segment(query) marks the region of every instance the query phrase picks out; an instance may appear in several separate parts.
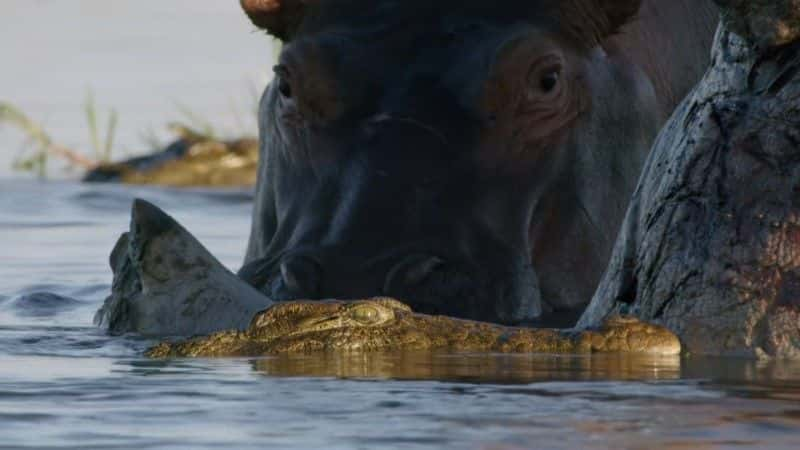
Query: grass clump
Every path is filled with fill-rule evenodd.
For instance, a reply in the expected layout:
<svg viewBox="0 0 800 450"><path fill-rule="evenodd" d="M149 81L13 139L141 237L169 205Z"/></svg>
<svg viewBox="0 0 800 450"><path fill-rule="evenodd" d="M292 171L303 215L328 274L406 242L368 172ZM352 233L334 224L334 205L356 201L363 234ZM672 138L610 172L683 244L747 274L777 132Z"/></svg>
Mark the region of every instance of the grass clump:
<svg viewBox="0 0 800 450"><path fill-rule="evenodd" d="M110 162L112 157L113 145L118 119L118 115L115 109L112 108L109 114L106 127L105 137L103 138L98 134L99 124L96 105L93 93L89 90L84 106L91 144L94 151L95 160L102 162Z"/></svg>
<svg viewBox="0 0 800 450"><path fill-rule="evenodd" d="M12 125L22 131L26 137L22 150L13 161L13 169L33 173L42 179L47 177L48 163L51 156L57 156L65 160L73 167L78 167L88 170L97 166L98 162L62 145L55 144L51 137L39 123L33 120L20 109L11 103L5 102L0 102L0 124Z"/></svg>

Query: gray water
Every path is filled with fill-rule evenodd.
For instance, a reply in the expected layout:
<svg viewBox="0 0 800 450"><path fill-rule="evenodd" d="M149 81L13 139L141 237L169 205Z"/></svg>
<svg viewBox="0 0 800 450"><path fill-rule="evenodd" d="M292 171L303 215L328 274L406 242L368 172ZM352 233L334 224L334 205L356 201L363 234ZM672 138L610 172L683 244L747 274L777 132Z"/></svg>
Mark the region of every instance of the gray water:
<svg viewBox="0 0 800 450"><path fill-rule="evenodd" d="M105 260L116 238L126 228L131 200L138 196L153 201L176 217L232 269L239 264L244 250L252 200L246 192L212 192L0 180L0 448L131 448L424 449L629 448L800 448L800 364L704 359L412 353L384 354L318 355L259 359L151 361L140 356L150 342L134 337L108 337L90 324L92 315L108 292L111 276Z"/></svg>

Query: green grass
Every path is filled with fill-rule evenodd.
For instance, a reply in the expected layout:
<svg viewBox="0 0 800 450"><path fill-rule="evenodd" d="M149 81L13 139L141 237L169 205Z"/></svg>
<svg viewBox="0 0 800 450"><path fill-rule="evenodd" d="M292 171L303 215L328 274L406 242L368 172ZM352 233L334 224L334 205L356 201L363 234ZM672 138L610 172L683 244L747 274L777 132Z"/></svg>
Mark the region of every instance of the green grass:
<svg viewBox="0 0 800 450"><path fill-rule="evenodd" d="M0 102L0 124L10 125L18 129L26 136L22 149L12 163L15 170L33 173L40 178L45 179L48 174L48 162L52 156L58 156L66 160L71 167L80 167L84 169L90 169L100 163L111 161L114 151L114 143L118 122L118 115L115 109L111 109L105 123L104 134L100 134L100 120L93 93L88 91L84 105L84 109L92 150L92 155L88 156L63 146L56 144L41 124L32 119L16 106L8 102Z"/></svg>
<svg viewBox="0 0 800 450"><path fill-rule="evenodd" d="M111 161L113 150L113 146L118 120L118 115L115 109L110 110L106 126L105 137L101 137L98 132L99 128L99 123L96 105L93 93L89 90L84 106L89 133L90 140L94 153L95 159L102 162L107 162Z"/></svg>
<svg viewBox="0 0 800 450"><path fill-rule="evenodd" d="M14 126L19 129L26 135L26 139L23 151L14 159L13 166L15 170L25 171L34 173L41 178L45 178L47 173L47 165L49 153L48 149L52 146L52 140L42 126L32 120L17 107L7 102L0 102L0 124L6 124Z"/></svg>

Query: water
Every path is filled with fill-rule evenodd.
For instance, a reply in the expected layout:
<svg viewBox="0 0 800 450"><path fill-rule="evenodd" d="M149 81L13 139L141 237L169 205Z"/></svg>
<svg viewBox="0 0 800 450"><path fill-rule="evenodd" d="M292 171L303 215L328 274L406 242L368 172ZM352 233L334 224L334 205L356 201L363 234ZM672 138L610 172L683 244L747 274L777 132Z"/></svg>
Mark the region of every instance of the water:
<svg viewBox="0 0 800 450"><path fill-rule="evenodd" d="M323 355L250 360L150 361L140 356L151 342L134 337L110 338L91 325L91 318L110 288L109 252L120 233L126 229L131 199L141 196L161 206L191 230L226 266L237 268L244 253L251 203L248 193L180 192L160 189L10 181L10 163L24 137L7 127L0 132L0 448L158 449L247 448L310 449L458 449L506 450L532 448L800 448L800 364L728 360L600 357L549 357L537 355L419 354ZM225 132L239 133L255 129L249 105L268 75L272 59L270 40L252 29L234 1L109 2L105 0L1 0L0 5L0 100L12 101L44 125L58 142L84 151L90 146L82 106L88 88L93 89L102 113L114 106L120 114L116 155L145 151L139 134L181 117L175 104L184 104ZM49 175L63 178L55 163Z"/></svg>
<svg viewBox="0 0 800 450"><path fill-rule="evenodd" d="M163 207L191 230L229 267L236 268L244 251L252 199L246 192L185 192L148 188L11 181L0 181L0 437L0 448L121 448L440 449L506 450L532 448L800 448L800 363L705 359L541 356L537 355L428 354L318 355L260 359L151 361L140 356L150 342L133 337L110 338L91 325L91 317L108 291L111 275L105 260L118 234L126 228L131 199L139 195Z"/></svg>

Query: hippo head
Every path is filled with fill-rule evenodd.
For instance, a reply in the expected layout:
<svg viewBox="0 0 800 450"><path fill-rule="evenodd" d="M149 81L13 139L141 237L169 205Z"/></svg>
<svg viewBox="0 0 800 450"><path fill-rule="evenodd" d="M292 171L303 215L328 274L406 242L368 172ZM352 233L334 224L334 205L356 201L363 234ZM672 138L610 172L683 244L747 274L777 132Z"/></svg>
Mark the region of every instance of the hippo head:
<svg viewBox="0 0 800 450"><path fill-rule="evenodd" d="M580 308L587 302L605 264L641 162L629 148L647 148L654 130L640 98L649 91L634 69L623 68L600 45L638 11L640 0L539 0L490 2L465 0L241 0L252 22L284 42L273 80L264 93L260 108L261 159L253 224L246 263L239 275L276 300L372 297L380 294L399 298L419 312L507 323L530 321L550 313Z"/></svg>

